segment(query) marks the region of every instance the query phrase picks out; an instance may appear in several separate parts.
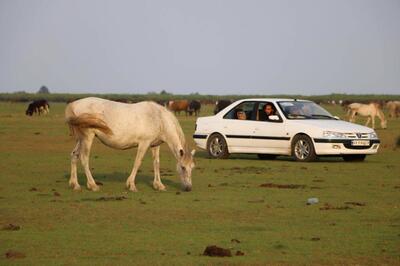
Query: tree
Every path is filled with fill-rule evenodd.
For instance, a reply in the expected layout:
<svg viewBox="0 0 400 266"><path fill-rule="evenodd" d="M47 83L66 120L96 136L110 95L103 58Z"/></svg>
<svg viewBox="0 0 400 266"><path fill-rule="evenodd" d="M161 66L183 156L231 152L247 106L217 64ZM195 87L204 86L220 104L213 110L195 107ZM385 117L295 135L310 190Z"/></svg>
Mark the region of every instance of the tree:
<svg viewBox="0 0 400 266"><path fill-rule="evenodd" d="M37 93L40 94L49 94L50 93L49 89L45 86L42 86Z"/></svg>

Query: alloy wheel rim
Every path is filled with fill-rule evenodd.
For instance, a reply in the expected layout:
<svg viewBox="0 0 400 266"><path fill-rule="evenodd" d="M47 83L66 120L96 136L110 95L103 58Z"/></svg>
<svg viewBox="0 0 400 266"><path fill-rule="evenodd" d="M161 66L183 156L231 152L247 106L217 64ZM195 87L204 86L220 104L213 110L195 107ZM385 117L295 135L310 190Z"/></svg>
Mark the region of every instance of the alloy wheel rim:
<svg viewBox="0 0 400 266"><path fill-rule="evenodd" d="M213 156L218 156L222 153L223 149L223 144L220 138L219 137L215 137L212 141L210 145L210 151Z"/></svg>
<svg viewBox="0 0 400 266"><path fill-rule="evenodd" d="M306 159L309 156L310 152L310 146L307 142L303 140L299 140L296 144L295 147L295 151L296 157L302 160Z"/></svg>

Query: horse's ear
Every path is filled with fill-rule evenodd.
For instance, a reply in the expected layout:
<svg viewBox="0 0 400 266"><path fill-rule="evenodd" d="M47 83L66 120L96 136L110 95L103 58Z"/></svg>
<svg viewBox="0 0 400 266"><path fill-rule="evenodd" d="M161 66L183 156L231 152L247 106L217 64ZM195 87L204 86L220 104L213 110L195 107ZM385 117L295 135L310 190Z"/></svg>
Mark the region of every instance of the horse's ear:
<svg viewBox="0 0 400 266"><path fill-rule="evenodd" d="M183 149L179 149L181 150L178 152L180 152L180 156L183 157L184 153Z"/></svg>
<svg viewBox="0 0 400 266"><path fill-rule="evenodd" d="M194 148L191 152L191 155L194 156L196 152L196 150Z"/></svg>

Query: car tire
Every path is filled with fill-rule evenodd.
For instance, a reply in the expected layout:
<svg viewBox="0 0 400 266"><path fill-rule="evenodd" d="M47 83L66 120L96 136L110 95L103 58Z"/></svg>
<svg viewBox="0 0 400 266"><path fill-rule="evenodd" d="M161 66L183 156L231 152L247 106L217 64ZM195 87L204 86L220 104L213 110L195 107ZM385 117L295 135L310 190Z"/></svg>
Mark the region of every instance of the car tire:
<svg viewBox="0 0 400 266"><path fill-rule="evenodd" d="M258 158L262 160L272 160L276 159L277 155L271 154L257 154Z"/></svg>
<svg viewBox="0 0 400 266"><path fill-rule="evenodd" d="M209 155L214 158L221 159L225 159L229 157L228 147L224 137L220 134L217 133L210 136L207 142L207 150Z"/></svg>
<svg viewBox="0 0 400 266"><path fill-rule="evenodd" d="M344 161L349 162L361 162L365 160L366 156L365 154L355 154L353 155L343 155L342 157Z"/></svg>
<svg viewBox="0 0 400 266"><path fill-rule="evenodd" d="M298 135L296 136L295 136L292 142L292 154L295 160L297 161L304 162L308 162L315 161L317 157L315 151L314 146L312 141L308 136L304 135Z"/></svg>

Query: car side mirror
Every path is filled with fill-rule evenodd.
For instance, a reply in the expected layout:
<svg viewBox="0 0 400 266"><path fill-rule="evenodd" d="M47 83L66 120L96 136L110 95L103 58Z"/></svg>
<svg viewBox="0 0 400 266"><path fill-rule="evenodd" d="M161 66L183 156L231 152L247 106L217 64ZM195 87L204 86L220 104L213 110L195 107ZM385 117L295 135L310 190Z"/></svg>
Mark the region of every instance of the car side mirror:
<svg viewBox="0 0 400 266"><path fill-rule="evenodd" d="M332 117L337 120L340 120L340 117L336 116Z"/></svg>
<svg viewBox="0 0 400 266"><path fill-rule="evenodd" d="M267 117L269 118L267 119L271 120L276 121L280 120L278 115L271 115Z"/></svg>

